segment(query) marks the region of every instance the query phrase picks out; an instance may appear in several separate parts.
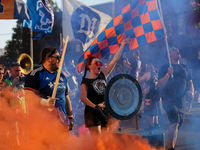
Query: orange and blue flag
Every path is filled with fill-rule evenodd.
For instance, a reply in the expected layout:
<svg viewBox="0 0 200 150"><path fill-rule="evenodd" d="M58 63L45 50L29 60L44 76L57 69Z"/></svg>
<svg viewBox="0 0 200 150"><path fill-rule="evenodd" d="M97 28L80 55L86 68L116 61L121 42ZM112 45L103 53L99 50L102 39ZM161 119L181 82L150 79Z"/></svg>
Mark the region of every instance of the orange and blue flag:
<svg viewBox="0 0 200 150"><path fill-rule="evenodd" d="M134 0L125 7L112 19L104 29L93 42L89 47L82 55L79 59L78 64L78 72L83 71L89 54L90 55L100 58L109 58L109 56L117 52L123 40L128 37L131 37L131 41L125 47L123 52L133 50L139 47L144 45L158 40L164 38L164 32L163 28L157 8L157 4L156 0Z"/></svg>
<svg viewBox="0 0 200 150"><path fill-rule="evenodd" d="M0 0L0 19L23 19L30 20L30 18L28 8L26 4L21 0Z"/></svg>

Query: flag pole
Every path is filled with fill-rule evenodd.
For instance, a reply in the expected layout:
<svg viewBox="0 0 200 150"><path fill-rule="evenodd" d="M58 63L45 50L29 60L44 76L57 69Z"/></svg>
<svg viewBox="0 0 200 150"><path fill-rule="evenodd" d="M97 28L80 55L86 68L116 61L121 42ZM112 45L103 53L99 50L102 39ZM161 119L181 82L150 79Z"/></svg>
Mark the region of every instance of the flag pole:
<svg viewBox="0 0 200 150"><path fill-rule="evenodd" d="M59 67L58 72L57 74L55 83L52 95L52 98L55 98L57 90L57 88L60 76L61 72L64 59L66 50L67 48L68 40L69 36L69 34L66 38L65 44L62 55Z"/></svg>
<svg viewBox="0 0 200 150"><path fill-rule="evenodd" d="M33 32L31 28L30 29L30 56L33 61L33 41L32 36L33 38Z"/></svg>
<svg viewBox="0 0 200 150"><path fill-rule="evenodd" d="M160 0L158 0L158 4L160 9L160 11L158 11L159 16L160 14L160 19L163 26L164 33L165 37L165 41L167 50L167 54L169 62L169 66L172 67L171 62L169 51L169 47L167 38L167 34L164 22L162 11ZM173 74L171 74L172 79L173 78Z"/></svg>

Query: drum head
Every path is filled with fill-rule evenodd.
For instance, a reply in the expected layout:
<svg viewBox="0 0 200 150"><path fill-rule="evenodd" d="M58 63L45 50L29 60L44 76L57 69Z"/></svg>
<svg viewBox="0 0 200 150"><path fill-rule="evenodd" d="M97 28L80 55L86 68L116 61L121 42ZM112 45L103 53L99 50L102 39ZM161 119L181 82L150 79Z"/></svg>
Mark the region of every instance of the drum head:
<svg viewBox="0 0 200 150"><path fill-rule="evenodd" d="M121 120L125 120L129 119L135 115L136 115L140 108L142 103L142 91L140 86L137 80L133 77L127 74L120 74L115 76L109 81L109 82L106 89L105 96L105 103L108 110L112 116L116 118Z"/></svg>

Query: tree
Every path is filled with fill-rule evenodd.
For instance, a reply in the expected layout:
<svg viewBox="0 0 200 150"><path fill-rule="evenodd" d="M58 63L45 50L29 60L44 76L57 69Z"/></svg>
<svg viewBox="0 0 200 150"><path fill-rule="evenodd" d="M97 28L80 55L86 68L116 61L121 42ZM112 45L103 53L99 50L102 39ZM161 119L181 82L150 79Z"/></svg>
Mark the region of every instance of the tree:
<svg viewBox="0 0 200 150"><path fill-rule="evenodd" d="M13 29L14 32L12 36L12 39L6 42L6 44L5 49L6 49L4 57L6 61L6 66L9 67L12 62L17 60L21 53L26 53L30 55L30 29L22 26L23 20L17 20L16 27L14 28ZM53 0L49 0L54 12L54 24L53 28L52 33L45 37L43 37L39 40L34 40L33 43L33 55L34 61L33 59L34 64L38 64L40 61L40 53L43 48L47 46L53 46L59 48L60 44L60 33L62 33L62 25L61 27L62 19L62 13L58 6L56 2L53 2ZM33 35L37 34L38 33L33 33Z"/></svg>
<svg viewBox="0 0 200 150"><path fill-rule="evenodd" d="M10 66L10 65L13 61L17 61L17 59L21 53L23 48L22 47L22 24L23 20L17 20L17 26L11 30L15 31L14 32L12 36L12 40L6 42L6 46L5 47L6 51L5 52L4 57L6 64L4 65L9 66Z"/></svg>
<svg viewBox="0 0 200 150"><path fill-rule="evenodd" d="M195 20L195 25L196 23L195 27L198 28L200 27L200 19L199 21L200 15L200 0L191 0L191 3L194 9L194 11L196 15Z"/></svg>

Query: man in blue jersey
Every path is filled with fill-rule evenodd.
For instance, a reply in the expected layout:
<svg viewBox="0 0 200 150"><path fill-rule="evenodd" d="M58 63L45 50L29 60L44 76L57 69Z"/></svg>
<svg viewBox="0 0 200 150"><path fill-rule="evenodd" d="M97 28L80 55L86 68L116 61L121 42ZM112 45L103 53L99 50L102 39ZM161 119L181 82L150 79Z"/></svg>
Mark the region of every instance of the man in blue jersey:
<svg viewBox="0 0 200 150"><path fill-rule="evenodd" d="M68 121L69 123L69 130L72 130L74 125L73 124L72 108L70 99L68 95L67 81L64 75L61 73L58 85L57 87L56 98L51 98L53 91L57 74L57 71L59 67L60 59L61 58L59 53L55 47L47 47L42 50L41 56L41 60L43 64L42 66L32 71L27 77L24 90L25 90L25 97L28 102L33 104L36 106L42 106L42 108L52 108L47 110L53 110L57 114L58 114L61 120L64 124L68 126Z"/></svg>

